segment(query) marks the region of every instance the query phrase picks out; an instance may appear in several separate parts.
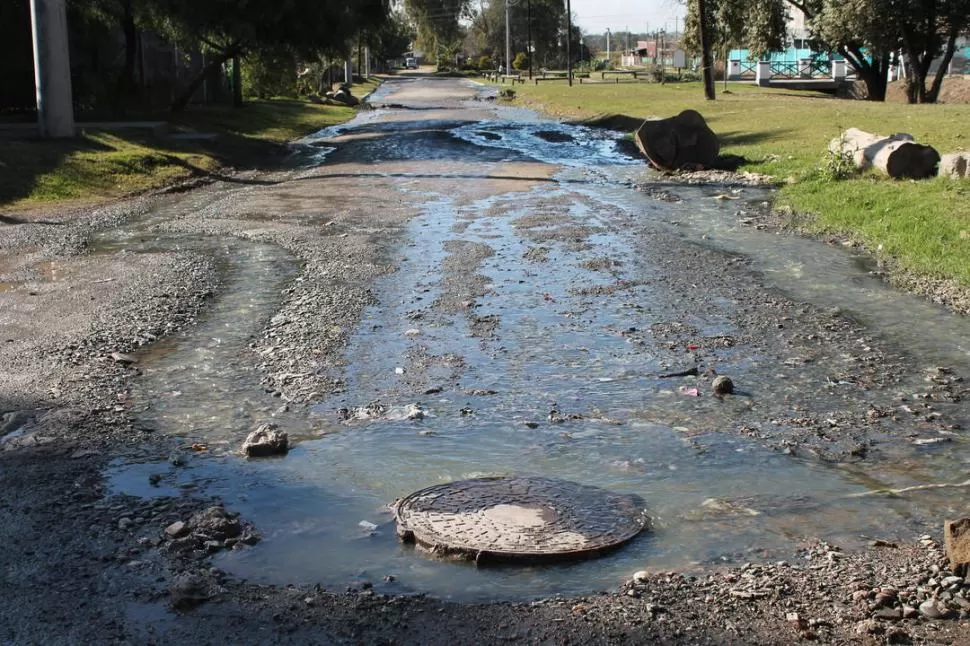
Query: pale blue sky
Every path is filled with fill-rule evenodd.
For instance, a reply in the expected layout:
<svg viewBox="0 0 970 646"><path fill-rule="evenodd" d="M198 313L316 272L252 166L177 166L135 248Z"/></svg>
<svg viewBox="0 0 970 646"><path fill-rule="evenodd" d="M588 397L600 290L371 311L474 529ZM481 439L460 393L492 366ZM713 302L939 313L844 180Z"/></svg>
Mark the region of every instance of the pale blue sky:
<svg viewBox="0 0 970 646"><path fill-rule="evenodd" d="M584 33L604 33L607 27L615 31L628 29L635 33L664 28L668 31L674 31L676 18L681 29L685 9L682 0L570 0L573 14L577 23Z"/></svg>

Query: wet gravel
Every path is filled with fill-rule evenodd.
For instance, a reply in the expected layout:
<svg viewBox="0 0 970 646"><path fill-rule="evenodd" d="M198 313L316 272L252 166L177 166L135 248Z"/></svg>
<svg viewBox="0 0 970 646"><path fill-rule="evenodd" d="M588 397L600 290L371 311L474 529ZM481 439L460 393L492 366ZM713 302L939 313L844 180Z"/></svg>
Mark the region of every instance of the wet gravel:
<svg viewBox="0 0 970 646"><path fill-rule="evenodd" d="M814 540L796 547L788 561L708 567L704 572L640 572L611 594L494 604L450 604L425 597L378 595L366 582L344 592L311 586L263 586L233 579L211 566L210 555L226 549L246 549L259 532L218 512L220 501L184 494L150 499L107 495L102 469L117 457L166 458L176 464L194 449L136 425L129 410L130 382L139 375L138 352L196 322L221 285L219 259L197 251L90 255L91 234L139 218L167 197L157 195L87 212L10 214L18 223L0 225L0 282L16 285L0 293L0 423L8 437L0 442L0 566L0 641L7 643L356 643L783 644L804 640L835 644L967 644L970 585L947 572L936 534L897 544L881 541L857 553ZM874 449L871 433L907 434L918 416L921 438L933 438L954 427L945 404L963 396L961 374L926 366L923 392L900 396L896 386L915 371L839 311L822 312L765 290L746 270L746 260L670 238L665 278L674 317L650 329L672 370L696 363L700 375L677 379L709 389L721 365L718 352L743 344L776 360L777 380L841 351L826 389L833 397L796 397L796 402L765 402L732 408L729 430L714 416L692 432L725 431L759 438L767 446L814 460L865 460ZM351 177L324 177L326 171L285 171L262 178L280 190L259 190L229 183L198 188L183 215L155 226L162 233L237 237L281 246L294 256L298 273L280 294L280 307L249 348L265 389L296 407L342 389L343 347L373 296L372 282L396 266L390 244L418 203L389 193L378 178ZM466 311L475 334L488 338L498 324L468 306L485 288L476 267L490 254L485 248L454 247L435 309ZM533 244L528 260L542 264L546 244L581 249L595 229L563 221L553 203L544 220L518 222ZM739 335L705 337L685 322L719 296L737 303ZM319 213L296 219L287 215L296 204L319 203ZM367 191L388 196L377 208L354 197ZM51 260L61 273L56 280L39 280ZM607 272L619 267L605 258L590 269ZM643 338L639 330L625 331L632 343Z"/></svg>

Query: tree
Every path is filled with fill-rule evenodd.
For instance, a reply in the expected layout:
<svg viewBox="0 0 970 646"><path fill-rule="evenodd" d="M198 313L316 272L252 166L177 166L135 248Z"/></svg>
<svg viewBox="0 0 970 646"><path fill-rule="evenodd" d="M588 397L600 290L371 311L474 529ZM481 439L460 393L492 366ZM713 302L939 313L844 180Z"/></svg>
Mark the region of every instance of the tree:
<svg viewBox="0 0 970 646"><path fill-rule="evenodd" d="M813 36L818 41L816 47L841 54L866 86L868 99L876 101L885 100L888 72L892 54L901 44L894 24L895 19L888 5L891 0L813 0L797 5L805 14Z"/></svg>
<svg viewBox="0 0 970 646"><path fill-rule="evenodd" d="M705 98L712 101L716 98L714 85L713 62L713 58L711 54L711 44L708 31L711 21L706 10L705 0L696 0L696 11L698 18L698 37L702 58L704 89Z"/></svg>
<svg viewBox="0 0 970 646"><path fill-rule="evenodd" d="M390 12L386 0L357 0L344 4L336 0L249 0L243 3L236 0L150 0L153 11L153 23L174 41L189 47L200 47L211 55L205 67L188 85L172 105L173 112L182 110L209 74L219 69L229 60L237 61L248 53L285 47L310 58L310 53L336 49L348 53L351 43L361 31L378 28L388 20ZM241 97L238 66L234 64L234 88L237 99Z"/></svg>
<svg viewBox="0 0 970 646"><path fill-rule="evenodd" d="M760 57L783 48L786 35L786 25L788 18L788 9L785 0L704 0L704 11L711 48L738 46L747 48L753 56ZM686 49L696 54L701 54L699 10L698 2L690 2L685 20L683 43Z"/></svg>
<svg viewBox="0 0 970 646"><path fill-rule="evenodd" d="M376 60L386 62L402 56L410 49L410 45L415 37L415 30L402 13L392 12L386 22L378 28L369 30L365 35L365 41L370 48Z"/></svg>
<svg viewBox="0 0 970 646"><path fill-rule="evenodd" d="M970 0L954 0L920 1L895 2L904 5L902 14L895 14L910 76L906 92L911 103L936 103L948 67L955 53L957 39L970 23ZM927 84L932 61L943 55L929 88Z"/></svg>
<svg viewBox="0 0 970 646"><path fill-rule="evenodd" d="M842 53L858 75L866 84L870 100L885 99L887 73L892 53L900 50L904 53L909 77L907 91L910 102L935 102L948 66L955 52L957 38L970 26L970 0L805 0L801 1L787 0L794 6L803 10L809 19L813 34L823 47ZM932 60L942 55L941 63L927 88Z"/></svg>
<svg viewBox="0 0 970 646"><path fill-rule="evenodd" d="M461 19L471 16L470 5L470 0L404 0L404 6L408 16L413 20L416 26L418 45L427 51L433 52L437 63L437 50L439 42L444 43L452 43L463 40L464 30L461 24Z"/></svg>

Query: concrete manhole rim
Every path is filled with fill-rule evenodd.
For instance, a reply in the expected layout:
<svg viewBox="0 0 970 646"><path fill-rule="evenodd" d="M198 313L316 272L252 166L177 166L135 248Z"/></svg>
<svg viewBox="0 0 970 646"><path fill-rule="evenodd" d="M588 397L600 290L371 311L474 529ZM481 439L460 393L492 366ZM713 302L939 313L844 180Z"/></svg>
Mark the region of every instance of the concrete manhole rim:
<svg viewBox="0 0 970 646"><path fill-rule="evenodd" d="M398 537L404 542L414 544L438 556L482 563L491 561L538 562L573 560L596 557L621 547L649 527L650 522L643 499L634 494L621 494L598 487L552 478L525 476L493 476L469 479L434 485L414 492L396 502L394 506ZM445 522L458 520L459 524L478 530L482 524L488 525L492 519L482 518L492 512L503 515L509 510L519 523L525 511L527 540L556 541L564 535L575 543L577 535L583 544L566 544L531 549L523 545L494 544L475 542L482 537L462 536L462 527L455 536L442 532L430 515L453 516ZM465 494L483 492L492 496L466 510L462 506ZM550 492L561 498L529 497L535 488L541 494ZM553 532L543 535L542 529L553 528ZM509 532L499 532L504 540Z"/></svg>

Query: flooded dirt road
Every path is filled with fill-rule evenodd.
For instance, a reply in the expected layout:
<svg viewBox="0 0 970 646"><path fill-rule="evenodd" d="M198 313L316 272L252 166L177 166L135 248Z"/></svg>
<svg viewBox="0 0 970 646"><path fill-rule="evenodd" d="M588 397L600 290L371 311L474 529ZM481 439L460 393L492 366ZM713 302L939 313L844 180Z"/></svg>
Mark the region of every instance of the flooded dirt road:
<svg viewBox="0 0 970 646"><path fill-rule="evenodd" d="M834 561L854 564L872 575L871 542L904 544L968 513L965 376L970 363L970 323L914 297L894 293L851 251L752 227L749 214L766 208L770 189L680 185L653 174L628 154L618 133L553 122L493 100L492 91L468 81L418 78L390 80L352 122L309 137L295 150L290 168L102 210L62 230L63 222L27 222L4 230L0 309L6 335L3 455L11 488L38 460L65 459L77 470L89 461L100 473L74 476L67 504L49 502L37 529L68 507L77 518L70 533L75 557L97 553L110 567L96 597L127 594L124 616L94 601L89 609L123 640L165 642L206 630L239 633L235 612L267 613L299 634L325 606L331 613L363 602L368 608L348 635L333 626L319 641L375 642L376 636L431 643L430 634L406 636L407 612L428 612L419 596L463 603L427 602L461 625L463 612L504 619L488 639L568 642L577 603L606 612L583 635L597 642L622 625L625 640L648 623L666 637L714 644L741 638L694 607L684 625L650 623L657 610L642 605L621 612L602 600L494 606L467 605L616 591L635 573L656 588L627 587L620 607L642 597L708 599L714 590L677 593L670 571L696 577L686 587L751 561L777 581L800 578L789 562L825 558L832 586L859 584ZM389 503L419 488L474 476L509 474L561 478L638 495L648 502L652 529L613 555L569 566L478 568L439 560L396 541ZM215 502L240 517L259 542L165 530ZM292 449L284 458L247 461L239 452L245 435L259 424L273 422L290 435ZM733 606L760 597L779 603L791 594L728 595L733 620L776 639L771 621ZM869 610L848 608L821 633L834 642ZM23 612L4 638L43 635ZM715 397L711 383L719 374L735 382L735 394ZM19 546L23 530L9 518L0 527ZM926 545L893 557L924 564ZM353 598L323 595L351 587ZM59 633L87 641L84 629Z"/></svg>

